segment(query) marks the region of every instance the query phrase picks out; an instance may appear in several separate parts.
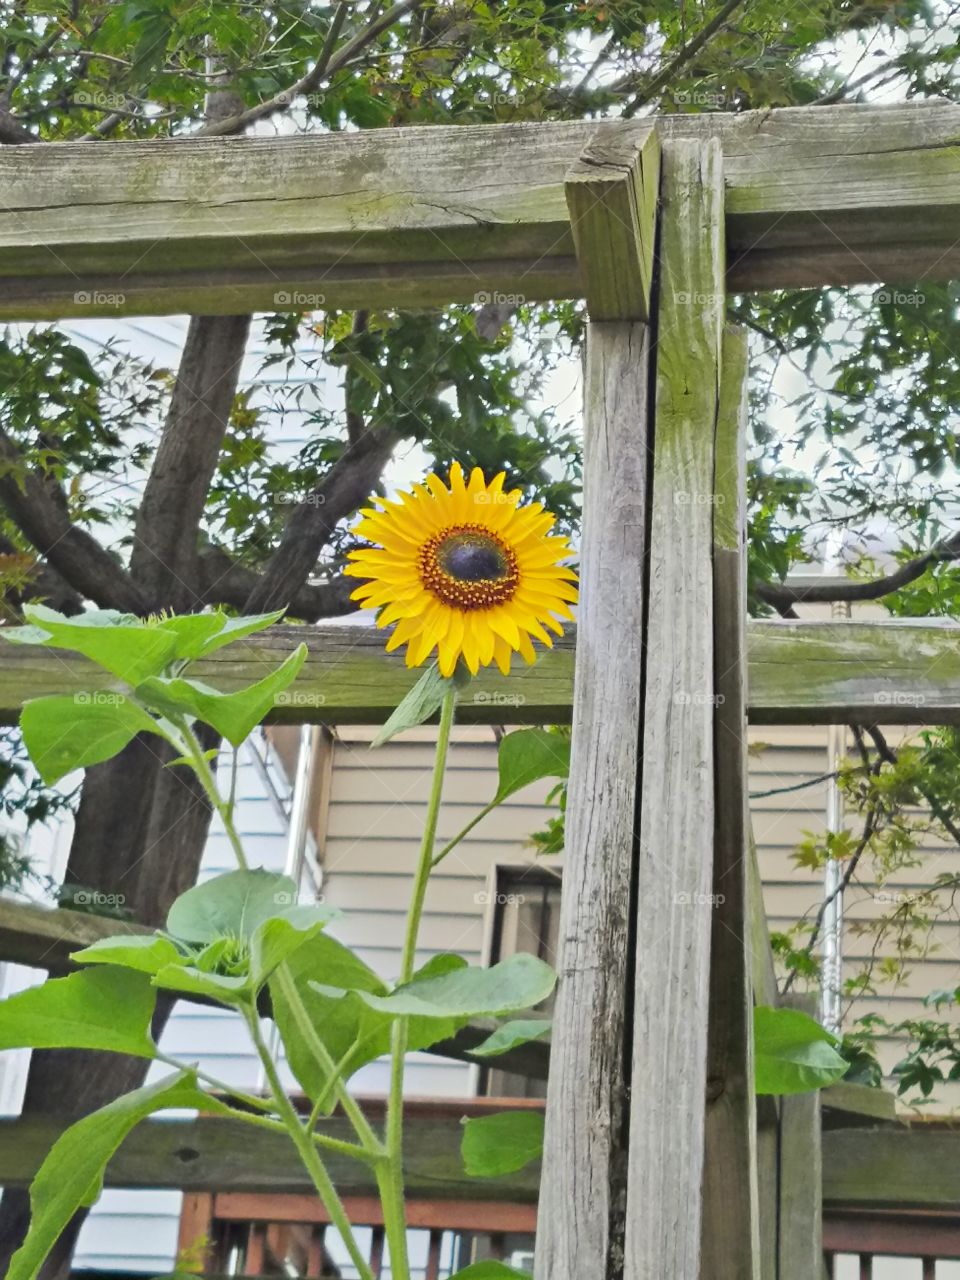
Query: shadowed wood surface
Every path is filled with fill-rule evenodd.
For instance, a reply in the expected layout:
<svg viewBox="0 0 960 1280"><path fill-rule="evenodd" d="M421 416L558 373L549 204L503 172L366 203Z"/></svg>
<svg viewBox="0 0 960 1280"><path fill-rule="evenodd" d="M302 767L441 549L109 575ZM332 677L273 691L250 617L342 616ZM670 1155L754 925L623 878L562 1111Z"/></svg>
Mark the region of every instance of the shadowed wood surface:
<svg viewBox="0 0 960 1280"><path fill-rule="evenodd" d="M641 723L642 753L633 960L632 1045L624 1280L699 1275L714 829L714 664L712 555L717 404L724 304L722 168L719 143L672 140L663 149L660 300L657 321L645 680Z"/></svg>
<svg viewBox="0 0 960 1280"><path fill-rule="evenodd" d="M746 511L745 456L748 350L745 330L728 328L724 333L717 419L713 517L714 680L715 826L705 1137L701 1280L761 1280L756 1099L753 1086L753 972L754 966L749 876L751 830L749 817L746 700Z"/></svg>
<svg viewBox="0 0 960 1280"><path fill-rule="evenodd" d="M942 620L927 623L914 619L877 622L748 621L748 713L751 724L840 723L856 720L885 724L960 723L960 625ZM193 666L191 673L228 692L260 679L303 641L309 654L298 680L278 698L268 720L272 723L382 724L421 673L406 668L401 655L384 653L386 633L362 626L321 624L315 627L275 627ZM503 677L494 669L483 669L464 693L457 712L458 723L524 724L569 722L573 692L575 635L572 629L550 650L542 651L533 668L517 659L511 676ZM0 643L0 723L15 723L25 700L47 694L75 694L117 687L111 677L77 655L51 649ZM630 571L621 568L620 585L627 586Z"/></svg>
<svg viewBox="0 0 960 1280"><path fill-rule="evenodd" d="M584 294L564 194L564 180L589 143L623 135L623 121L393 128L292 138L178 139L0 148L0 280L0 319L50 319L64 316L298 310L376 305L429 306L503 292L531 300ZM846 106L659 117L661 138L717 136L723 144L730 289L743 289L956 277L960 272L956 227L960 203L960 107L938 102L891 106Z"/></svg>
<svg viewBox="0 0 960 1280"><path fill-rule="evenodd" d="M239 1194L309 1193L312 1187L288 1139L217 1117L145 1121L133 1131L107 1169L106 1186L129 1188L166 1187ZM824 1129L822 1185L826 1209L922 1207L955 1211L960 1199L960 1128L919 1122L875 1128ZM490 1110L543 1105L529 1100L472 1099L424 1103L410 1100L408 1173L411 1195L440 1200L462 1197L501 1203L536 1204L539 1171L536 1166L496 1179L470 1179L463 1173L459 1153L463 1116ZM48 1116L40 1119L0 1118L0 1181L5 1185L26 1185L64 1126L62 1118ZM366 1166L333 1156L347 1194L372 1195L375 1186ZM323 1120L318 1130L332 1137L350 1138L343 1120L335 1117ZM830 1089L820 1095L824 1109L830 1107ZM376 1102L365 1104L374 1120L378 1114Z"/></svg>
<svg viewBox="0 0 960 1280"><path fill-rule="evenodd" d="M557 966L560 974L554 1020L554 1067L549 1079L544 1165L547 1172L540 1201L540 1227L535 1263L537 1280L615 1274L622 1247L625 1202L628 991L631 964L631 884L634 874L642 701L643 582L646 512L649 330L642 323L593 321L588 327L585 405L585 464L580 653L574 692L573 729Z"/></svg>

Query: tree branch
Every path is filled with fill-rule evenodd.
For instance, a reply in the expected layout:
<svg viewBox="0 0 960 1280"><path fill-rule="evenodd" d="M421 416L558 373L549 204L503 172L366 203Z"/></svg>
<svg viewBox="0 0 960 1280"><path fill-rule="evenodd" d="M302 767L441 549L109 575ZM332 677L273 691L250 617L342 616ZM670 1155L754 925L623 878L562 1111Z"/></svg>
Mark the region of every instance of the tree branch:
<svg viewBox="0 0 960 1280"><path fill-rule="evenodd" d="M250 316L193 316L190 323L164 427L136 518L130 564L131 576L154 608L169 607L186 611L196 606L195 584L198 531L229 421L250 326Z"/></svg>
<svg viewBox="0 0 960 1280"><path fill-rule="evenodd" d="M960 531L943 540L922 555L904 563L894 573L866 582L851 582L847 584L813 583L799 587L785 586L774 587L768 584L757 584L755 590L757 597L767 603L779 608L801 603L820 603L873 600L901 589L920 577L932 564L960 559Z"/></svg>
<svg viewBox="0 0 960 1280"><path fill-rule="evenodd" d="M204 604L229 606L244 610L253 595L262 589L262 575L253 570L238 564L221 548L212 546L202 550L198 558L199 590ZM327 583L319 584L305 583L295 591L289 602L289 614L309 624L325 618L341 616L357 611L358 605L349 598L356 585L356 580L340 576Z"/></svg>
<svg viewBox="0 0 960 1280"><path fill-rule="evenodd" d="M624 116L632 116L640 107L648 102L667 85L676 72L690 61L722 27L728 19L743 2L743 0L728 0L722 9L693 37L676 54L649 82L640 89L624 109ZM633 81L633 75L624 78L614 86L618 89L628 89Z"/></svg>
<svg viewBox="0 0 960 1280"><path fill-rule="evenodd" d="M376 18L348 41L334 54L332 46L346 15L346 7L340 4L333 20L337 27L332 41L329 34L315 66L290 87L251 108L225 119L206 124L192 136L199 137L224 136L241 132L249 125L289 108L298 97L303 97L314 91L324 79L340 71L358 54L400 19L416 9L424 0L400 0L400 2Z"/></svg>
<svg viewBox="0 0 960 1280"><path fill-rule="evenodd" d="M264 612L290 604L314 568L323 547L340 521L353 513L363 503L377 483L397 441L393 428L381 425L368 428L358 440L350 444L319 485L292 511L285 528L280 546L243 607L248 612Z"/></svg>
<svg viewBox="0 0 960 1280"><path fill-rule="evenodd" d="M102 607L137 613L146 612L144 598L132 579L117 560L88 533L71 521L66 496L54 478L28 469L22 454L6 434L0 429L0 461L4 474L0 475L0 500L12 520L36 549L78 593Z"/></svg>

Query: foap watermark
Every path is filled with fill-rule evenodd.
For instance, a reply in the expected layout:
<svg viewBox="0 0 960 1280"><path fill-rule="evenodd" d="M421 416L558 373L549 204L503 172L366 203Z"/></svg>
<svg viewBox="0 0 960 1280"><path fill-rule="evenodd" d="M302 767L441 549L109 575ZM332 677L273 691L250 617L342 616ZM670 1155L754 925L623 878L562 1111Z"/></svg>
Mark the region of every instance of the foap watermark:
<svg viewBox="0 0 960 1280"><path fill-rule="evenodd" d="M718 707L725 703L725 695L702 691L696 692L681 690L674 694L673 699L674 705L685 706L702 706L706 705Z"/></svg>
<svg viewBox="0 0 960 1280"><path fill-rule="evenodd" d="M879 305L890 304L901 306L921 306L925 304L926 300L925 294L918 292L909 292L887 289L881 289L875 295L875 300Z"/></svg>
<svg viewBox="0 0 960 1280"><path fill-rule="evenodd" d="M705 906L716 907L723 904L726 900L725 895L719 894L690 891L678 891L674 896L674 905L681 906Z"/></svg>
<svg viewBox="0 0 960 1280"><path fill-rule="evenodd" d="M914 692L899 690L886 691L882 690L875 693L873 697L874 704L878 706L895 706L918 707L925 705L927 700L925 695Z"/></svg>
<svg viewBox="0 0 960 1280"><path fill-rule="evenodd" d="M526 296L519 293L507 293L499 291L478 291L474 296L474 305L481 306L489 305L520 306L526 302Z"/></svg>
<svg viewBox="0 0 960 1280"><path fill-rule="evenodd" d="M322 308L325 304L325 295L321 293L307 292L299 290L279 290L273 296L274 305L278 307L288 307L300 310L308 310Z"/></svg>
<svg viewBox="0 0 960 1280"><path fill-rule="evenodd" d="M73 100L76 105L92 107L113 111L128 109L128 100L125 94L95 90L77 90Z"/></svg>
<svg viewBox="0 0 960 1280"><path fill-rule="evenodd" d="M111 307L122 307L126 301L125 294L117 292L108 292L96 290L89 291L85 290L75 291L73 298L74 304L80 306Z"/></svg>
<svg viewBox="0 0 960 1280"><path fill-rule="evenodd" d="M728 101L727 95L717 91L707 90L696 90L686 91L680 90L674 96L675 102L679 105L694 105L700 107L710 107L718 109L722 108Z"/></svg>
<svg viewBox="0 0 960 1280"><path fill-rule="evenodd" d="M288 689L278 693L275 700L276 705L290 707L308 707L313 708L322 707L328 702L325 694L304 690Z"/></svg>
<svg viewBox="0 0 960 1280"><path fill-rule="evenodd" d="M86 889L78 889L72 894L71 901L74 906L83 906L115 908L123 907L126 901L125 895L116 893L104 893L98 890Z"/></svg>
<svg viewBox="0 0 960 1280"><path fill-rule="evenodd" d="M909 892L886 890L880 890L872 895L874 902L883 905L899 906L916 904L922 901L924 896L923 892Z"/></svg>
<svg viewBox="0 0 960 1280"><path fill-rule="evenodd" d="M526 900L525 895L514 893L492 892L484 890L474 894L474 901L477 906L496 905L500 906L509 905L519 906L524 904Z"/></svg>
<svg viewBox="0 0 960 1280"><path fill-rule="evenodd" d="M522 93L503 91L479 91L474 94L473 103L477 106L507 106L511 105L522 106L525 102L525 97Z"/></svg>
<svg viewBox="0 0 960 1280"><path fill-rule="evenodd" d="M697 306L702 307L715 306L725 302L725 295L716 293L693 291L675 291L672 296L676 305L685 306Z"/></svg>
<svg viewBox="0 0 960 1280"><path fill-rule="evenodd" d="M126 699L123 693L107 691L82 691L73 695L73 702L79 706L109 706L114 707L124 704Z"/></svg>
<svg viewBox="0 0 960 1280"><path fill-rule="evenodd" d="M472 700L475 705L486 705L519 707L525 705L527 699L523 694L494 691L480 691L474 692Z"/></svg>
<svg viewBox="0 0 960 1280"><path fill-rule="evenodd" d="M725 495L705 492L693 492L681 490L674 493L674 506L722 506L726 500Z"/></svg>
<svg viewBox="0 0 960 1280"><path fill-rule="evenodd" d="M304 494L287 491L282 491L272 496L274 503L278 505L303 505L319 507L325 504L325 494L312 492Z"/></svg>

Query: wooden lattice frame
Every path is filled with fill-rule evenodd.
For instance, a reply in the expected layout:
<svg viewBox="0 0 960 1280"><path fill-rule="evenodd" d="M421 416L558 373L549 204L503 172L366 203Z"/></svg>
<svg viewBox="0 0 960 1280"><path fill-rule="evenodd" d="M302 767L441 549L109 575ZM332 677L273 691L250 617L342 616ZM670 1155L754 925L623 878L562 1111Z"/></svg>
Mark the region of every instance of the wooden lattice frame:
<svg viewBox="0 0 960 1280"><path fill-rule="evenodd" d="M813 1277L819 1266L816 1226L818 1190L796 1185L778 1237L757 1193L772 1158L757 1133L750 1058L749 1012L768 957L756 930L745 803L745 719L846 720L883 706L883 717L938 722L959 717L957 632L924 627L922 641L902 629L750 624L744 621L743 405L746 363L743 336L722 330L726 290L952 277L960 274L960 110L949 106L890 108L847 107L620 122L412 129L331 136L0 148L0 319L296 308L300 306L430 306L504 292L532 300L585 295L588 305L583 593L573 700L569 647L510 688L530 690L529 703L475 702L476 718L528 721L573 717L574 731L560 969L537 1250L537 1280ZM382 719L406 676L363 637L318 631L298 698L276 710L286 720ZM10 718L25 695L76 688L87 672L44 650L0 653L0 706ZM815 1102L781 1110L780 1141L819 1128ZM259 654L217 660L217 679L239 680ZM882 696L905 683L918 697L888 707ZM273 652L297 639L286 629L262 641Z"/></svg>

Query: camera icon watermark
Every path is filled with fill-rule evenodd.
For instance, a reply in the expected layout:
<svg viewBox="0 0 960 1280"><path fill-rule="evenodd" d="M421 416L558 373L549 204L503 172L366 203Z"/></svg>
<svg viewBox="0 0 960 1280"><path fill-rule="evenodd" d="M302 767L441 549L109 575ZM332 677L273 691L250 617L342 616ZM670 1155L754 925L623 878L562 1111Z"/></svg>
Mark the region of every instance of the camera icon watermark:
<svg viewBox="0 0 960 1280"><path fill-rule="evenodd" d="M524 706L527 700L523 694L494 691L485 691L481 690L474 693L472 699L473 703L478 706L491 705L489 706L519 707Z"/></svg>
<svg viewBox="0 0 960 1280"><path fill-rule="evenodd" d="M273 294L273 302L275 306L300 310L308 310L322 308L325 304L325 295L321 293L309 292L297 290L279 290Z"/></svg>
<svg viewBox="0 0 960 1280"><path fill-rule="evenodd" d="M893 289L881 289L873 296L878 305L892 304L902 306L921 306L925 304L926 296L920 292L906 292Z"/></svg>
<svg viewBox="0 0 960 1280"><path fill-rule="evenodd" d="M873 695L873 703L878 706L892 706L919 707L925 705L927 699L925 695L909 691L895 690L886 691L880 690Z"/></svg>
<svg viewBox="0 0 960 1280"><path fill-rule="evenodd" d="M326 498L323 493L310 493L304 494L282 491L272 496L274 503L278 505L302 505L318 507L325 505Z"/></svg>
<svg viewBox="0 0 960 1280"><path fill-rule="evenodd" d="M684 891L680 891L674 894L674 905L681 906L705 906L716 907L723 904L726 900L725 895L720 894Z"/></svg>
<svg viewBox="0 0 960 1280"><path fill-rule="evenodd" d="M72 895L70 901L77 906L83 906L115 908L122 907L126 901L125 895L114 893L104 893L96 890L84 889L77 889Z"/></svg>
<svg viewBox="0 0 960 1280"><path fill-rule="evenodd" d="M526 302L526 295L518 293L508 293L497 291L486 291L480 290L474 296L474 305L481 306L487 305L520 306Z"/></svg>
<svg viewBox="0 0 960 1280"><path fill-rule="evenodd" d="M725 703L725 695L708 692L695 692L680 690L673 695L674 704L680 706L701 706L706 705L718 707Z"/></svg>
<svg viewBox="0 0 960 1280"><path fill-rule="evenodd" d="M115 707L123 704L126 700L124 694L108 691L81 691L73 695L73 703L78 706L108 706Z"/></svg>
<svg viewBox="0 0 960 1280"><path fill-rule="evenodd" d="M481 906L492 905L504 906L509 905L522 906L526 900L525 895L514 893L492 892L484 890L474 894L474 903Z"/></svg>
<svg viewBox="0 0 960 1280"><path fill-rule="evenodd" d="M324 706L327 701L326 694L306 690L288 689L280 692L276 695L275 702L276 706L318 708Z"/></svg>
<svg viewBox="0 0 960 1280"><path fill-rule="evenodd" d="M79 290L74 293L73 298L74 305L89 307L122 307L126 301L126 295L119 292L112 292Z"/></svg>

